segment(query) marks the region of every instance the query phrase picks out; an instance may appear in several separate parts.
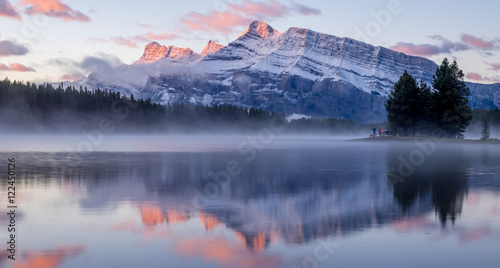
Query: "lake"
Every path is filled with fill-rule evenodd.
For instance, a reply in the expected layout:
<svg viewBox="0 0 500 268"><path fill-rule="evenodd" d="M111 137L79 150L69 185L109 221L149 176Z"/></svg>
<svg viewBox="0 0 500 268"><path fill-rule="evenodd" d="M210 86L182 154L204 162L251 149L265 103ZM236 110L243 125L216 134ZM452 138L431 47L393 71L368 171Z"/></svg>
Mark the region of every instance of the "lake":
<svg viewBox="0 0 500 268"><path fill-rule="evenodd" d="M1 175L0 225L2 230L0 267L239 267L500 267L500 145L461 144L348 142L324 137L271 137L265 140L246 136L226 137L186 136L113 137L78 151L66 148L77 148L81 137L45 137L42 141L23 136L15 142L3 141L0 151ZM10 158L15 158L15 232L8 232L8 224L12 222L8 200L7 166ZM8 258L12 253L7 251L11 234L15 235L15 261Z"/></svg>

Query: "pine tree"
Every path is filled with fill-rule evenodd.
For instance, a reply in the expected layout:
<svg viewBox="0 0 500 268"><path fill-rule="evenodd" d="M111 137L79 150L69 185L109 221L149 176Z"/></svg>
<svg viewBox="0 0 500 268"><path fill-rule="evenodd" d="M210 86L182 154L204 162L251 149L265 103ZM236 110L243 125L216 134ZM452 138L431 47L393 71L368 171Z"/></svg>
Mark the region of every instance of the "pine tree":
<svg viewBox="0 0 500 268"><path fill-rule="evenodd" d="M489 119L487 118L485 118L483 122L483 127L481 132L482 136L481 140L486 140L490 138L490 132Z"/></svg>
<svg viewBox="0 0 500 268"><path fill-rule="evenodd" d="M422 80L419 85L414 77L413 78L406 70L394 86L394 90L389 96L386 106L388 114L389 129L395 134L407 136L408 135L415 136L419 133L425 132L425 128L427 127L425 109L429 105L430 95L430 89Z"/></svg>
<svg viewBox="0 0 500 268"><path fill-rule="evenodd" d="M461 136L468 126L472 117L472 112L470 106L468 106L468 96L470 96L470 92L464 81L464 74L458 67L456 60L450 65L447 59L445 58L433 77L434 78L433 85L434 90L432 97L431 115L436 130L435 135L439 131L441 137L455 138Z"/></svg>

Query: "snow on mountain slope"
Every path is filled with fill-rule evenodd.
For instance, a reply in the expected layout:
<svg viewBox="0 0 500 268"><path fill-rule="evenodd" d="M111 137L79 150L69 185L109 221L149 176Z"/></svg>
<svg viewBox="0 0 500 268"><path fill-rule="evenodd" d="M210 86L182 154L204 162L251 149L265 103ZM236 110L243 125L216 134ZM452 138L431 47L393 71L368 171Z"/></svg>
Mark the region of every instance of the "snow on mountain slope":
<svg viewBox="0 0 500 268"><path fill-rule="evenodd" d="M207 44L207 45L203 50L201 54L202 57L204 57L208 55L214 54L215 53L225 46L220 44L215 43L213 40L210 40Z"/></svg>
<svg viewBox="0 0 500 268"><path fill-rule="evenodd" d="M394 84L406 69L412 76L430 83L438 65L432 61L421 57L411 56L382 47L377 47L353 39L320 33L307 29L293 27L282 33L264 22L254 21L238 38L225 46L209 41L200 55L187 48L167 47L154 42L147 45L141 58L135 63L129 66L122 66L104 73L94 73L88 76L87 83L92 87L98 87L121 91L126 94L133 93L137 96L165 103L183 102L199 105L228 104L265 109L291 114L295 113L316 117L331 117L351 119L361 122L378 122L386 120L385 101ZM473 92L481 92L475 103L488 103L483 99L493 97L493 93L486 89Z"/></svg>
<svg viewBox="0 0 500 268"><path fill-rule="evenodd" d="M265 23L255 21L250 24L248 29L226 47L213 54L202 59L196 66L201 70L206 70L212 73L222 73L242 69L247 69L257 72L266 72L274 74L282 74L295 75L312 80L332 79L336 81L345 81L352 84L368 93L375 91L385 96L391 91L393 85L406 69L415 77L430 82L437 66L434 62L427 59L407 55L381 47L375 47L356 40L319 33L308 29L292 28L281 34Z"/></svg>

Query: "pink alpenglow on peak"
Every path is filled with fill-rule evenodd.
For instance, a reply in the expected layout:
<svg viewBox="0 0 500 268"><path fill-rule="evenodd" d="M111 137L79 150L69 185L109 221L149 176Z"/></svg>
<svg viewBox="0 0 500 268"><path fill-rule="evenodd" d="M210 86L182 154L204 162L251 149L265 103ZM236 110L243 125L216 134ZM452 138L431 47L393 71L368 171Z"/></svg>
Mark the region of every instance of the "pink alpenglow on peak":
<svg viewBox="0 0 500 268"><path fill-rule="evenodd" d="M176 61L176 60L189 61L195 60L199 58L199 55L188 48L181 48L173 46L161 46L158 42L153 42L145 46L144 52L140 59L135 63L142 64L153 63L161 59L165 58Z"/></svg>
<svg viewBox="0 0 500 268"><path fill-rule="evenodd" d="M253 21L249 26L247 30L246 30L238 36L238 40L241 37L251 35L259 38L262 40L264 40L268 38L276 35L280 35L280 32L279 32L266 23L264 22L257 21Z"/></svg>
<svg viewBox="0 0 500 268"><path fill-rule="evenodd" d="M205 57L206 55L210 55L215 53L225 46L220 44L215 43L213 40L210 40L207 44L207 45L203 50L201 54L202 57Z"/></svg>

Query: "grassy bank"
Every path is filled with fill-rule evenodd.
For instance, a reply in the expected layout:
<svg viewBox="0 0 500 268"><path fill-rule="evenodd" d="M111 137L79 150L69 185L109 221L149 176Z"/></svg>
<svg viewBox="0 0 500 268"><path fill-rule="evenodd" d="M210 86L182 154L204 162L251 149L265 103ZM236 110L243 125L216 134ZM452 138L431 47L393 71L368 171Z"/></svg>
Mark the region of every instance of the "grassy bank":
<svg viewBox="0 0 500 268"><path fill-rule="evenodd" d="M410 137L393 136L389 137L382 137L355 139L348 141L353 141L376 142L389 142L387 141L394 142L426 142L447 143L473 144L500 144L500 139L479 140L465 139L449 139L443 138L421 137Z"/></svg>

